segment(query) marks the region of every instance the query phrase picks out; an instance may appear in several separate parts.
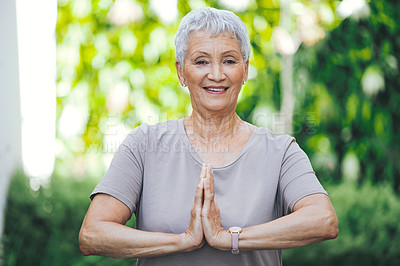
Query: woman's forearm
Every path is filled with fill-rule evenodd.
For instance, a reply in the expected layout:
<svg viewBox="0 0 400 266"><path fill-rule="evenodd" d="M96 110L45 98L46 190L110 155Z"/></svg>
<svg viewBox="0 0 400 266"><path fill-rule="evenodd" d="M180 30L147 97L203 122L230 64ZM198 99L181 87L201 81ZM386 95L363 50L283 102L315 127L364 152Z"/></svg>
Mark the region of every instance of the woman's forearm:
<svg viewBox="0 0 400 266"><path fill-rule="evenodd" d="M90 224L83 224L79 237L80 247L82 254L87 255L98 255L117 258L135 258L150 257L166 255L178 252L190 251L193 247L191 247L189 242L185 240L184 234L172 234L152 232L148 232L134 229L114 222L103 221Z"/></svg>
<svg viewBox="0 0 400 266"><path fill-rule="evenodd" d="M311 206L307 206L291 214L267 223L245 228L239 237L239 248L243 250L266 249L285 249L308 245L309 244L335 238L338 233L338 229L336 215L326 211L321 210L317 207Z"/></svg>
<svg viewBox="0 0 400 266"><path fill-rule="evenodd" d="M97 194L94 198L84 219L79 235L79 239L80 249L83 255L98 255L119 258L137 258L159 256L180 252L190 251L201 247L203 238L199 237L195 238L192 234L193 230L188 230L184 233L180 234L170 234L137 230L124 225L127 222L131 215L128 207L114 197L104 194Z"/></svg>
<svg viewBox="0 0 400 266"><path fill-rule="evenodd" d="M335 238L338 233L338 222L333 208L328 197L321 194L314 194L300 201L295 211L288 215L266 223L243 228L242 232L239 236L239 249L244 250L285 249L308 245L309 244ZM215 248L223 250L229 250L232 246L230 234L227 231L223 230L217 240L210 244Z"/></svg>
<svg viewBox="0 0 400 266"><path fill-rule="evenodd" d="M98 255L117 258L134 258L153 257L167 255L179 252L188 252L202 247L205 242L201 222L201 207L203 195L203 188L202 177L200 177L195 196L194 204L190 213L191 217L189 226L185 232L180 234L175 234L156 232L151 232L134 229L123 225L127 222L131 215L129 208L123 203L112 196L100 193L95 196L84 219L79 235L80 250L83 255Z"/></svg>

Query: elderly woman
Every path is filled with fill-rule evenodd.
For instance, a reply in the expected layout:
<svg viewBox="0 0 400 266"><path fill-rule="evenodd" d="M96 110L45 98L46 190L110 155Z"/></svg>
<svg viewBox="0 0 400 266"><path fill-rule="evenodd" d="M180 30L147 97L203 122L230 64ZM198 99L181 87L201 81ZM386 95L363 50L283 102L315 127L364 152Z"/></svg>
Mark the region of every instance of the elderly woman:
<svg viewBox="0 0 400 266"><path fill-rule="evenodd" d="M80 234L80 248L84 255L99 255L120 258L139 258L138 265L281 265L281 250L301 246L336 237L338 233L338 222L332 205L325 191L316 178L307 156L290 136L274 136L268 129L256 127L240 119L235 112L239 93L248 76L250 42L243 22L231 12L209 8L203 8L189 12L182 20L176 36L176 67L180 83L189 89L193 111L191 117L163 122L152 126L143 124L129 134L116 153L108 171L92 193L92 202L83 223ZM136 230L124 225L134 213L136 217Z"/></svg>

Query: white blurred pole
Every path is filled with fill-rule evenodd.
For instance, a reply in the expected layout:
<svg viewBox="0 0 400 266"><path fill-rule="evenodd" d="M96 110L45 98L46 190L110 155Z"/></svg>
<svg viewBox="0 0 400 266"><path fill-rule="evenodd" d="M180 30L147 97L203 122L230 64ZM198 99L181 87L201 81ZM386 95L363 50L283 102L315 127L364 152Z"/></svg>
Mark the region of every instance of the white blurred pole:
<svg viewBox="0 0 400 266"><path fill-rule="evenodd" d="M24 170L27 175L33 178L35 184L42 184L46 182L53 172L55 157L55 134L56 112L56 43L55 34L57 14L57 1L51 0L44 0L39 2L27 0L17 0L18 42L21 98L22 128L22 157Z"/></svg>
<svg viewBox="0 0 400 266"><path fill-rule="evenodd" d="M281 73L281 77L280 84L281 82L282 100L280 114L280 119L283 119L284 124L283 128L276 133L281 134L293 134L293 117L294 107L295 101L293 93L293 55L288 55L282 54ZM279 26L285 29L289 32L291 27L292 21L292 16L291 12L290 7L291 0L280 0L281 6L281 10L280 21Z"/></svg>
<svg viewBox="0 0 400 266"><path fill-rule="evenodd" d="M0 1L0 240L3 231L4 215L9 180L14 171L21 164L21 124L20 101L19 85L18 66L17 33L17 25L15 1ZM0 257L0 265L2 265L1 256Z"/></svg>

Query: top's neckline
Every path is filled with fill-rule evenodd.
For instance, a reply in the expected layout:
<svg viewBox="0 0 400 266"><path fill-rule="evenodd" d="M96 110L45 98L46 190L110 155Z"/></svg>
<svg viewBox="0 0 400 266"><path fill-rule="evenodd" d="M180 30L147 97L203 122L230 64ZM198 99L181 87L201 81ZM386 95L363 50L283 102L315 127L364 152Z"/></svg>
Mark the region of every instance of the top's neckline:
<svg viewBox="0 0 400 266"><path fill-rule="evenodd" d="M179 133L181 141L183 142L185 147L188 147L188 150L193 159L199 164L202 166L203 162L193 147L187 135L186 130L184 124L184 119L186 118L182 118L177 120ZM247 151L251 145L254 141L255 140L256 132L259 129L256 126L251 135L242 149L236 157L230 162L225 165L216 167L211 167L214 169L221 169L226 168L232 165L242 157Z"/></svg>

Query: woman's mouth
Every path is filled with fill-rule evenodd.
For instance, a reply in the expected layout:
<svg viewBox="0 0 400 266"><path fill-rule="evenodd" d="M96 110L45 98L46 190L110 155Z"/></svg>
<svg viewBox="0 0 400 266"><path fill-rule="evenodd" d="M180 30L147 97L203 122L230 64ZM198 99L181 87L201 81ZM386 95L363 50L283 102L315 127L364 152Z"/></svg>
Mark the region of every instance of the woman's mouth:
<svg viewBox="0 0 400 266"><path fill-rule="evenodd" d="M219 94L224 92L230 87L217 86L219 87L203 87L203 89L205 89L208 93L215 94Z"/></svg>

